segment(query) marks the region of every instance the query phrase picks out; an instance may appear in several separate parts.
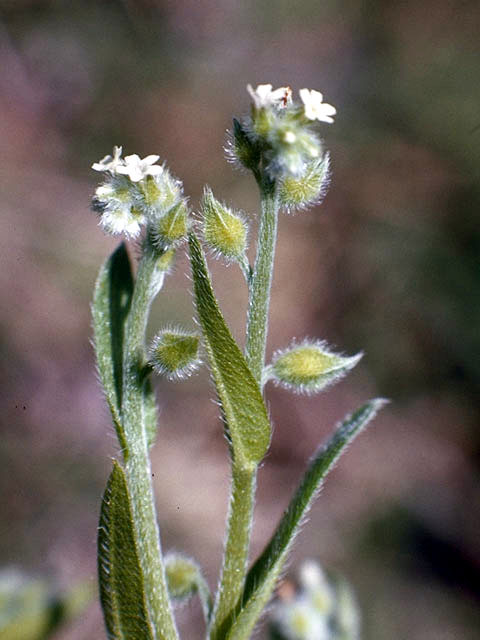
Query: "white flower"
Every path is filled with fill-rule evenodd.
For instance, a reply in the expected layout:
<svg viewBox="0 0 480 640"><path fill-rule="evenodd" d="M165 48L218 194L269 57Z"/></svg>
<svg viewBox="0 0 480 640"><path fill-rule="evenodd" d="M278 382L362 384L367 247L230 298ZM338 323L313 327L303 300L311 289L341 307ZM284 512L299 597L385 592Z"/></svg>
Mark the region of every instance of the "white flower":
<svg viewBox="0 0 480 640"><path fill-rule="evenodd" d="M273 106L273 105L286 107L291 101L292 92L290 87L281 87L273 91L271 84L258 85L255 91L249 83L247 86L247 90L252 98L257 109Z"/></svg>
<svg viewBox="0 0 480 640"><path fill-rule="evenodd" d="M113 151L113 157L109 155L106 156L98 162L94 163L91 168L97 171L109 171L115 173L118 167L125 163L121 157L122 151L122 147L114 146Z"/></svg>
<svg viewBox="0 0 480 640"><path fill-rule="evenodd" d="M282 634L289 640L329 640L331 636L326 619L313 609L309 601L301 596L289 602L285 602L278 606L274 614L274 619Z"/></svg>
<svg viewBox="0 0 480 640"><path fill-rule="evenodd" d="M304 104L304 112L306 117L310 120L317 120L329 123L334 123L333 117L337 112L334 106L327 103L323 103L323 94L315 90L303 89L299 92L301 100Z"/></svg>
<svg viewBox="0 0 480 640"><path fill-rule="evenodd" d="M138 182L148 175L155 176L161 174L163 171L163 167L155 164L159 160L159 155L150 155L142 159L136 154L125 157L125 164L117 167L117 173L128 175L132 182Z"/></svg>

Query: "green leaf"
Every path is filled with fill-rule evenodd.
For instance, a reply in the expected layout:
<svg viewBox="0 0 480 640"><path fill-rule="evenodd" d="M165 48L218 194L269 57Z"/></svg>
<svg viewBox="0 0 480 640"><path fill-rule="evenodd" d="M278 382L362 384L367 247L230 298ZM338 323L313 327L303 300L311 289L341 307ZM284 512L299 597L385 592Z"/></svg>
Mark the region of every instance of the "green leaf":
<svg viewBox="0 0 480 640"><path fill-rule="evenodd" d="M199 242L192 232L189 236L190 254L197 311L204 335L205 345L219 398L221 403L232 447L234 460L243 467L250 468L259 464L268 449L271 435L271 429L266 409L258 386L241 351L232 336L226 324L214 295L204 255Z"/></svg>
<svg viewBox="0 0 480 640"><path fill-rule="evenodd" d="M270 598L294 539L320 488L324 479L335 463L347 447L375 416L378 411L387 401L380 399L375 399L368 402L338 425L333 435L325 446L321 447L313 458L298 489L271 539L262 553L248 573L242 601L225 625L223 637L227 640L246 640L250 637L254 627Z"/></svg>
<svg viewBox="0 0 480 640"><path fill-rule="evenodd" d="M144 581L135 539L131 505L124 472L120 465L114 460L114 466L108 481L102 503L99 526L98 543L98 564L100 595L108 637L112 640L153 640L154 636L150 625L144 588Z"/></svg>
<svg viewBox="0 0 480 640"><path fill-rule="evenodd" d="M95 287L92 309L94 333L94 342L99 374L121 446L125 447L125 439L121 419L122 393L122 375L124 328L125 323L130 307L133 291L133 280L130 263L125 244L123 242L104 264L99 273Z"/></svg>

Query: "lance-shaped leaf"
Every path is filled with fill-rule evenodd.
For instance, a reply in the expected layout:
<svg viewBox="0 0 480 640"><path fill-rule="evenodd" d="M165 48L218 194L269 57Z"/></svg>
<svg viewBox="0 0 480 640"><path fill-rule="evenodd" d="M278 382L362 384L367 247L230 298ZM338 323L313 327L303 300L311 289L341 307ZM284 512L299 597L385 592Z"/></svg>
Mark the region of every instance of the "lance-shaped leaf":
<svg viewBox="0 0 480 640"><path fill-rule="evenodd" d="M365 404L339 424L330 440L315 454L294 497L284 514L276 531L262 553L248 573L242 601L225 625L223 631L225 640L246 640L250 637L254 627L271 596L294 539L320 488L324 479L346 448L374 417L378 411L387 401L381 399L375 399Z"/></svg>
<svg viewBox="0 0 480 640"><path fill-rule="evenodd" d="M123 242L104 264L100 271L96 282L92 309L94 333L94 342L99 374L121 446L125 447L125 441L121 419L122 393L122 373L124 330L124 326L130 307L133 291L133 280L130 263L125 244Z"/></svg>
<svg viewBox="0 0 480 640"><path fill-rule="evenodd" d="M120 465L115 461L103 498L99 525L98 544L98 564L100 595L109 640L153 640L154 636L150 625L145 595L143 575L139 560L135 537L131 506L124 472Z"/></svg>
<svg viewBox="0 0 480 640"><path fill-rule="evenodd" d="M205 345L218 394L222 406L235 461L242 466L248 467L256 466L263 458L270 444L271 429L266 409L258 386L240 349L229 331L214 295L203 251L196 236L192 233L189 237L190 253L197 311L204 335Z"/></svg>

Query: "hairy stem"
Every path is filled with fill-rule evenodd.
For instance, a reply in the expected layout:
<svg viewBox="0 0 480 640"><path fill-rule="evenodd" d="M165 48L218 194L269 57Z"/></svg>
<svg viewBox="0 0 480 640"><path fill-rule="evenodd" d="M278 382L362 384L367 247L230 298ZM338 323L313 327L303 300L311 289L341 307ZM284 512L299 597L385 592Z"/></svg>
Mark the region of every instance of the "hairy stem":
<svg viewBox="0 0 480 640"><path fill-rule="evenodd" d="M232 483L223 566L210 635L211 640L222 640L241 597L247 568L255 498L257 467L239 469L233 459L232 470ZM246 360L257 382L262 389L262 374L264 366L268 325L268 314L277 231L278 205L275 184L265 177L259 180L262 211L259 229L256 261L249 280L249 301L246 343Z"/></svg>
<svg viewBox="0 0 480 640"><path fill-rule="evenodd" d="M231 623L231 616L237 605L243 591L247 568L251 528L252 524L256 482L256 465L252 468L244 469L237 467L234 462L232 468L232 481L227 528L227 538L225 546L222 572L220 580L210 633L210 640L222 640L224 636L224 628Z"/></svg>
<svg viewBox="0 0 480 640"><path fill-rule="evenodd" d="M268 327L268 319L270 296L277 232L278 211L279 207L275 184L265 178L260 181L261 199L262 210L258 235L257 254L249 291L249 300L247 324L246 353L246 358L252 372L260 387L264 365Z"/></svg>
<svg viewBox="0 0 480 640"><path fill-rule="evenodd" d="M169 599L161 551L160 540L155 507L145 422L143 392L143 373L145 361L145 334L150 306L156 294L163 283L164 273L158 269L158 255L146 245L139 267L130 311L125 331L122 416L126 445L124 452L126 479L131 499L140 561L144 577L149 612L157 640L176 640L178 636Z"/></svg>

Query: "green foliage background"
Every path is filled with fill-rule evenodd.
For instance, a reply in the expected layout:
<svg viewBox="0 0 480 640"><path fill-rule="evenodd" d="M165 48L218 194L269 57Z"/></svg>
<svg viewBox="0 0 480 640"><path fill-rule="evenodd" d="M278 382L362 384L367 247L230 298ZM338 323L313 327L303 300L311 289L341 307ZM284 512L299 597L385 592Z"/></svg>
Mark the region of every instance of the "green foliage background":
<svg viewBox="0 0 480 640"><path fill-rule="evenodd" d="M479 512L480 242L480 104L479 5L471 0L406 0L254 1L138 0L4 0L0 2L0 188L0 354L1 397L0 480L3 499L0 532L0 563L52 578L63 590L84 579L95 582L95 539L100 499L116 451L108 414L94 373L89 306L97 270L116 242L103 236L87 206L98 176L89 170L90 164L123 143L125 153L159 153L183 182L195 208L207 181L218 197L253 215L258 206L253 179L226 166L221 149L232 117L248 110L247 82L319 88L340 113L335 124L322 129L333 163L332 185L324 204L309 212L282 218L273 295L269 353L304 334L325 339L349 353L367 352L354 374L323 397L294 399L284 390L268 388L268 399L275 426L272 450L262 470L253 549L259 552L288 500L309 455L335 422L366 397L386 395L394 401L331 476L298 546L296 559L315 554L325 566L343 570L356 587L364 613L365 639L475 638L478 631ZM158 382L161 425L153 460L165 549L180 548L197 557L214 585L220 560L228 477L226 448L206 372L182 385ZM155 308L151 332L170 321L193 326L187 263L181 250L176 268ZM213 264L214 281L225 316L240 336L246 300L241 274ZM96 603L84 617L56 635L63 640L105 637ZM179 612L186 637L195 639L201 613L193 604Z"/></svg>

